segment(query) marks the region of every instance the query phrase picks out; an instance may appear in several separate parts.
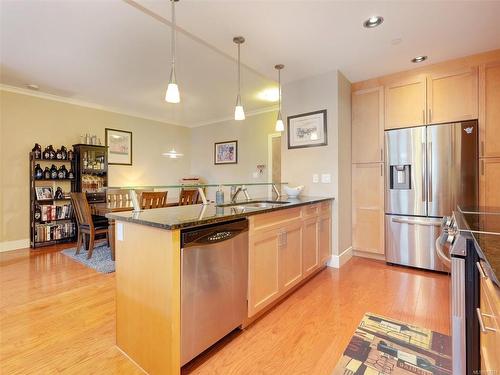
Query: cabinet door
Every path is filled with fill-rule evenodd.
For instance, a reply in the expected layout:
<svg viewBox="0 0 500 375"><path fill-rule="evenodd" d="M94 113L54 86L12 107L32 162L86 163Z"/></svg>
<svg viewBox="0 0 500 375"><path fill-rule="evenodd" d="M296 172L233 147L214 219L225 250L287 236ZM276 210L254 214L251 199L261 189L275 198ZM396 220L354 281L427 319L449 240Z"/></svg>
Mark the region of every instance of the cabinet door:
<svg viewBox="0 0 500 375"><path fill-rule="evenodd" d="M249 241L249 266L248 315L252 316L276 299L279 295L280 291L279 268L280 256L280 238L276 229L256 231L251 235Z"/></svg>
<svg viewBox="0 0 500 375"><path fill-rule="evenodd" d="M481 143L480 147L481 157L500 157L500 62L483 66L480 68L479 96L479 116L480 138Z"/></svg>
<svg viewBox="0 0 500 375"><path fill-rule="evenodd" d="M297 221L287 225L283 228L281 245L280 250L280 258L279 265L281 273L280 288L282 292L288 290L302 280L303 273L302 270L302 221Z"/></svg>
<svg viewBox="0 0 500 375"><path fill-rule="evenodd" d="M384 254L384 195L383 163L371 163L369 164L353 164L352 169L352 208L353 236L352 241L354 250L379 254Z"/></svg>
<svg viewBox="0 0 500 375"><path fill-rule="evenodd" d="M426 81L425 76L419 76L412 79L396 83L393 83L385 87L385 129L390 129L408 127L422 125L426 123Z"/></svg>
<svg viewBox="0 0 500 375"><path fill-rule="evenodd" d="M372 89L352 92L352 163L383 162L383 144L384 118L383 114L384 110L383 104L384 98L383 86Z"/></svg>
<svg viewBox="0 0 500 375"><path fill-rule="evenodd" d="M427 96L427 105L428 111L427 116L427 123L431 124L478 119L478 69L474 67L443 74L431 74L428 78L427 87L428 91Z"/></svg>
<svg viewBox="0 0 500 375"><path fill-rule="evenodd" d="M500 207L500 189L499 185L500 177L500 158L485 158L480 160L480 188L479 192L480 194L479 198L481 206L496 207Z"/></svg>
<svg viewBox="0 0 500 375"><path fill-rule="evenodd" d="M319 232L318 228L319 226L319 222L317 217L313 217L308 219L303 222L303 243L302 254L303 270L304 276L306 276L313 272L319 265L319 255L318 238Z"/></svg>
<svg viewBox="0 0 500 375"><path fill-rule="evenodd" d="M480 330L480 345L481 367L482 373L495 372L500 368L500 293L497 288L488 277L480 278L480 309L478 312L478 318L481 318L484 328Z"/></svg>
<svg viewBox="0 0 500 375"><path fill-rule="evenodd" d="M320 265L325 264L329 259L331 255L331 218L330 213L322 216L318 218L319 224L319 257Z"/></svg>

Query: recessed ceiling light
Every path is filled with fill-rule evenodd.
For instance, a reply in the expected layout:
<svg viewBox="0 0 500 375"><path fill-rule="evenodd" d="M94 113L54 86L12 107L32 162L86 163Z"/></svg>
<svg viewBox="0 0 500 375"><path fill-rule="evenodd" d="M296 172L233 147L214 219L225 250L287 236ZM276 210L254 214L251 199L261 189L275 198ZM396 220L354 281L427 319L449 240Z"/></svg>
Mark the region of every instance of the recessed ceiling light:
<svg viewBox="0 0 500 375"><path fill-rule="evenodd" d="M373 16L371 17L365 21L364 20L363 26L366 28L373 28L378 26L382 24L384 20L384 18L380 16Z"/></svg>
<svg viewBox="0 0 500 375"><path fill-rule="evenodd" d="M268 88L263 90L257 94L257 98L264 101L275 102L279 101L279 89L277 88Z"/></svg>
<svg viewBox="0 0 500 375"><path fill-rule="evenodd" d="M418 56L414 58L410 61L414 63L419 63L424 61L427 60L428 57L426 56Z"/></svg>
<svg viewBox="0 0 500 375"><path fill-rule="evenodd" d="M31 90L35 90L35 91L39 90L39 86L35 84L27 84L26 87Z"/></svg>

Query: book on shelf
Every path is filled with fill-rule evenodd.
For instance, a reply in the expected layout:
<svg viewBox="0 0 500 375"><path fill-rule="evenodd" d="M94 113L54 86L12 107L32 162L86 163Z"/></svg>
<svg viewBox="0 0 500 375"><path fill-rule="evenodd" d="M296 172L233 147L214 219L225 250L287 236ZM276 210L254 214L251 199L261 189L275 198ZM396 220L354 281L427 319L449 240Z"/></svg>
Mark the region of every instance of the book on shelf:
<svg viewBox="0 0 500 375"><path fill-rule="evenodd" d="M37 224L35 227L35 242L44 242L62 239L69 238L74 236L76 231L75 223L71 222L63 223L55 224L51 223L49 224Z"/></svg>
<svg viewBox="0 0 500 375"><path fill-rule="evenodd" d="M49 221L54 220L71 219L73 216L73 210L71 204L66 204L64 205L40 205L40 221Z"/></svg>

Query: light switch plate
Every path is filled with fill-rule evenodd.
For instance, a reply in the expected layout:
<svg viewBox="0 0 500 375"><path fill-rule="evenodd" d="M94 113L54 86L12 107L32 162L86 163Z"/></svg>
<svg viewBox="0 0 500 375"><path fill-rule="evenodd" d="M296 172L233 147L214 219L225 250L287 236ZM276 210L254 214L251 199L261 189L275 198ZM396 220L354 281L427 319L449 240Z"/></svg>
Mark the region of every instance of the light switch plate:
<svg viewBox="0 0 500 375"><path fill-rule="evenodd" d="M331 183L331 174L322 174L321 177L321 182L324 183Z"/></svg>
<svg viewBox="0 0 500 375"><path fill-rule="evenodd" d="M116 225L116 237L118 241L123 241L123 223L117 222Z"/></svg>
<svg viewBox="0 0 500 375"><path fill-rule="evenodd" d="M319 183L319 175L317 174L313 174L312 178L312 182L315 183Z"/></svg>

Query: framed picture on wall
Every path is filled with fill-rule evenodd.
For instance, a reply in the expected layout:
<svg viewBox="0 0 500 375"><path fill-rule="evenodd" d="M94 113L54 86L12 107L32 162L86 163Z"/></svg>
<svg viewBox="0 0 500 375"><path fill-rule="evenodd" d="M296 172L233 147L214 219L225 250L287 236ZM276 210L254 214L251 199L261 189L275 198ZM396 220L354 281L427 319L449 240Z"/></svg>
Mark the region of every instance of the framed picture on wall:
<svg viewBox="0 0 500 375"><path fill-rule="evenodd" d="M132 132L120 130L115 129L105 128L105 144L107 148L108 156L108 164L113 165L132 165Z"/></svg>
<svg viewBox="0 0 500 375"><path fill-rule="evenodd" d="M327 112L326 109L313 112L306 113L287 117L288 143L288 149L323 146L327 145Z"/></svg>
<svg viewBox="0 0 500 375"><path fill-rule="evenodd" d="M233 140L235 141L218 142L214 144L214 165L223 164L237 164L238 158L238 144L237 140Z"/></svg>

